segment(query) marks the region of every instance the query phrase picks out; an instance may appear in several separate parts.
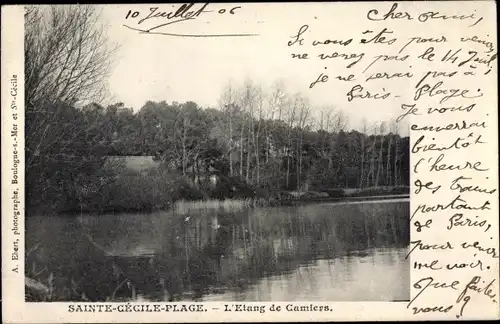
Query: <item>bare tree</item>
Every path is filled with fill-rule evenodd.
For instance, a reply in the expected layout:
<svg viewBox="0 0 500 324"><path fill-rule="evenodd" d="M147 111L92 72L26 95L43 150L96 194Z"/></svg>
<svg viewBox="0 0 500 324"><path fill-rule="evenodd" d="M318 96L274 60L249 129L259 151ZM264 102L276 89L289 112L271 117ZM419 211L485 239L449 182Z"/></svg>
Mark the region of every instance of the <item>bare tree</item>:
<svg viewBox="0 0 500 324"><path fill-rule="evenodd" d="M367 122L365 118L364 118L362 122L362 134L360 135L361 139L361 169L360 173L361 173L360 177L360 181L358 186L359 188L363 188L363 183L365 172L365 140L368 130Z"/></svg>
<svg viewBox="0 0 500 324"><path fill-rule="evenodd" d="M377 169L375 185L377 188L379 184L381 170L383 169L383 160L382 156L384 144L385 123L386 122L381 122L380 127L379 125L380 133L380 143L379 154L377 160Z"/></svg>
<svg viewBox="0 0 500 324"><path fill-rule="evenodd" d="M247 134L246 143L247 147L246 152L246 166L245 179L248 184L250 177L250 164L251 166L253 152L252 145L256 144L251 142L255 139L254 117L256 101L256 89L253 85L252 81L247 80L244 86L245 90L244 101L246 105L247 119Z"/></svg>
<svg viewBox="0 0 500 324"><path fill-rule="evenodd" d="M285 99L286 95L285 90L285 86L283 80L278 80L280 81L275 82L274 87L273 85L274 91L272 95L272 99L273 115L271 118L274 119L274 115L275 111L278 115L277 120L281 121L283 117L283 111L285 107Z"/></svg>
<svg viewBox="0 0 500 324"><path fill-rule="evenodd" d="M375 182L375 167L376 151L375 153L376 147L376 142L378 128L375 122L372 127L373 129L373 140L369 149L368 150L370 153L370 161L368 174L367 179L367 184L370 188L370 186L374 186Z"/></svg>
<svg viewBox="0 0 500 324"><path fill-rule="evenodd" d="M272 121L277 120L281 120L283 110L286 104L286 97L285 88L283 82L276 82L273 87L272 92L268 98L268 108L266 116L267 119ZM273 132L272 125L267 124L272 128L265 130L266 134L266 163L269 163L269 153L273 144L272 141L272 134Z"/></svg>
<svg viewBox="0 0 500 324"><path fill-rule="evenodd" d="M229 83L224 90L220 100L220 105L223 112L225 113L227 126L226 126L222 125L220 126L225 130L227 128L227 136L226 140L228 148L229 171L231 178L234 174L233 167L233 152L234 148L233 137L234 118L235 104L235 92L230 83Z"/></svg>
<svg viewBox="0 0 500 324"><path fill-rule="evenodd" d="M332 119L330 132L333 134L330 137L330 150L332 150L337 146L339 133L345 130L347 126L349 121L347 117L343 112L344 111L339 110L335 114ZM337 167L334 173L338 176L344 164L344 158L342 150L339 150L338 155L337 152L331 151L329 155L329 169L333 169L333 164L334 156L336 157Z"/></svg>
<svg viewBox="0 0 500 324"><path fill-rule="evenodd" d="M34 6L27 9L25 17L25 85L27 104L38 106L42 105L46 102L56 102L60 101L70 104L85 101L98 101L103 98L105 86L109 71L112 54L116 48L109 45L106 35L106 30L100 22L100 15L95 6L87 5L54 5L50 6Z"/></svg>
<svg viewBox="0 0 500 324"><path fill-rule="evenodd" d="M292 156L291 142L292 144L292 131L294 127L294 123L296 118L296 112L301 100L301 95L297 93L294 95L293 102L290 106L290 110L288 113L288 122L287 120L288 128L287 137L286 152L287 162L285 184L288 189L289 183L291 162L290 160Z"/></svg>
<svg viewBox="0 0 500 324"><path fill-rule="evenodd" d="M257 117L257 130L254 136L254 142L256 162L256 183L260 185L260 166L261 168L260 159L260 146L261 126L263 118L264 103L265 99L265 95L261 86L258 88L257 95L258 114Z"/></svg>
<svg viewBox="0 0 500 324"><path fill-rule="evenodd" d="M105 28L100 24L99 15L95 6L85 5L54 5L50 6L29 6L25 13L25 88L26 110L26 133L27 169L31 165L34 156L39 156L53 143L47 140L56 120L65 105L73 105L90 101L99 102L106 92L106 82L110 69L111 58L116 48L110 47L107 40ZM48 105L61 107L47 110Z"/></svg>
<svg viewBox="0 0 500 324"><path fill-rule="evenodd" d="M302 148L304 135L306 126L308 122L309 112L310 114L310 109L309 105L304 98L301 98L299 106L299 112L297 130L298 135L296 152L297 156L296 167L296 173L297 189L300 190L302 177Z"/></svg>
<svg viewBox="0 0 500 324"><path fill-rule="evenodd" d="M396 142L395 145L395 156L393 159L393 175L394 173L393 184L394 186L398 186L400 183L398 165L399 167L400 154L399 149L399 123L395 121L391 124L391 132L394 133Z"/></svg>
<svg viewBox="0 0 500 324"><path fill-rule="evenodd" d="M391 171L391 152L393 144L393 139L395 135L394 132L395 128L394 127L395 120L392 120L389 125L389 139L387 156L386 167L386 185L390 186L393 185L393 179Z"/></svg>
<svg viewBox="0 0 500 324"><path fill-rule="evenodd" d="M347 127L349 123L349 119L348 116L346 116L342 110L339 110L336 114L333 121L333 132L336 133L342 131L344 131Z"/></svg>
<svg viewBox="0 0 500 324"><path fill-rule="evenodd" d="M327 142L329 135L329 131L332 127L332 114L336 109L333 107L327 106L321 108L320 113L320 119L318 125L319 130L323 131L321 138L321 148L320 153L323 158L331 160L328 156L329 155L329 151L327 147Z"/></svg>

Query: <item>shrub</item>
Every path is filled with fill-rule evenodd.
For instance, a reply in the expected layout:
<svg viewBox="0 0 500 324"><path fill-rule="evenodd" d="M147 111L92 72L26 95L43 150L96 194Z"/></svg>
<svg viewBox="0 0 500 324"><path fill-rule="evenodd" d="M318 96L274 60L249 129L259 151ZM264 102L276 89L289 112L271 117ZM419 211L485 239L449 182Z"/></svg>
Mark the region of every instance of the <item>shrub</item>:
<svg viewBox="0 0 500 324"><path fill-rule="evenodd" d="M324 190L328 195L329 197L334 198L341 198L345 196L345 194L344 189L326 189L328 190Z"/></svg>
<svg viewBox="0 0 500 324"><path fill-rule="evenodd" d="M209 191L209 197L216 199L228 199L235 198L239 199L254 198L256 195L256 190L249 185L243 181L238 177L231 177L219 176L217 184L214 189Z"/></svg>
<svg viewBox="0 0 500 324"><path fill-rule="evenodd" d="M108 167L107 172L114 175L113 180L106 183L99 190L88 196L82 199L79 210L89 212L116 212L139 211L147 212L154 210L170 208L175 201L182 200L197 200L206 198L206 194L192 185L190 181L180 175L160 168L156 168L143 172L139 172L125 168L112 168Z"/></svg>
<svg viewBox="0 0 500 324"><path fill-rule="evenodd" d="M342 188L328 189L324 190L328 195L328 196L333 198L354 197L363 197L374 196L389 195L410 194L410 188L407 186L399 186L395 187L389 186L382 186L380 187L356 188L357 189L352 188L340 189Z"/></svg>
<svg viewBox="0 0 500 324"><path fill-rule="evenodd" d="M382 187L373 187L358 189L353 192L353 194L348 196L358 197L375 196L384 195L408 194L410 193L409 187L407 186L400 186L396 187L388 186L384 186Z"/></svg>

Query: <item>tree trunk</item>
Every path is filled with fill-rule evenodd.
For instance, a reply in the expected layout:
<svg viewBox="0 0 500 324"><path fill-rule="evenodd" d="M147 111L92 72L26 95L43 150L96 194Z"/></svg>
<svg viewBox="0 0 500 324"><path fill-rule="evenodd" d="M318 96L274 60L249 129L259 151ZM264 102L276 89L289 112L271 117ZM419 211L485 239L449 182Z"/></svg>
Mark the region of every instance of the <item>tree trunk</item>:
<svg viewBox="0 0 500 324"><path fill-rule="evenodd" d="M379 154L378 159L377 166L377 170L376 181L375 186L377 187L379 186L380 174L383 167L382 151L384 142L384 138L383 134L381 134Z"/></svg>
<svg viewBox="0 0 500 324"><path fill-rule="evenodd" d="M399 137L400 136L396 137L395 150L395 156L393 160L394 165L393 163L394 182L394 186L398 186L399 184L399 176L398 165L400 153L399 150Z"/></svg>
<svg viewBox="0 0 500 324"><path fill-rule="evenodd" d="M244 164L243 159L243 154L244 146L243 148L244 138L244 125L241 125L240 140L240 177L242 180L243 176L243 166Z"/></svg>
<svg viewBox="0 0 500 324"><path fill-rule="evenodd" d="M358 186L359 188L363 188L363 183L365 170L365 136L363 133L361 141L361 171L360 180Z"/></svg>
<svg viewBox="0 0 500 324"><path fill-rule="evenodd" d="M287 160L286 177L286 183L285 181L287 189L289 188L289 182L290 166L290 162L289 149L287 149L287 154L286 156Z"/></svg>
<svg viewBox="0 0 500 324"><path fill-rule="evenodd" d="M392 179L390 169L391 156L392 144L392 139L393 135L392 134L388 135L390 136L388 147L387 157L386 168L386 185L391 186L392 184Z"/></svg>
<svg viewBox="0 0 500 324"><path fill-rule="evenodd" d="M269 137L270 136L266 134L266 146L265 161L267 165L269 162L269 152L271 148Z"/></svg>
<svg viewBox="0 0 500 324"><path fill-rule="evenodd" d="M375 138L372 144L371 149L371 157L370 164L369 177L371 181L368 185L371 187L374 186L375 181L375 154L376 156L375 150L376 138Z"/></svg>
<svg viewBox="0 0 500 324"><path fill-rule="evenodd" d="M300 187L301 167L301 154L300 139L301 135L300 134L298 140L297 138L296 155L296 188L299 192L300 191ZM300 132L300 130L297 131Z"/></svg>
<svg viewBox="0 0 500 324"><path fill-rule="evenodd" d="M252 153L253 151L251 147L251 141L253 138L254 134L252 134L253 132L253 126L252 128L253 122L253 116L252 111L248 122L247 148L246 169L246 174L245 178L247 183L249 183L250 179L250 168L252 157Z"/></svg>
<svg viewBox="0 0 500 324"><path fill-rule="evenodd" d="M187 127L186 118L184 115L183 128L182 147L182 173L184 177L186 175L187 163L186 163L187 158L186 139Z"/></svg>
<svg viewBox="0 0 500 324"><path fill-rule="evenodd" d="M256 182L258 186L260 183L260 147L259 140L260 134L261 120L259 117L259 120L257 128L257 132L254 139L255 150L256 166Z"/></svg>
<svg viewBox="0 0 500 324"><path fill-rule="evenodd" d="M293 122L295 115L295 107L296 103L294 103L289 119L289 125L288 134L287 145L286 149L287 149L286 155L287 153L287 162L286 181L286 185L288 189L290 184L289 182L290 170L291 140L292 130L293 126Z"/></svg>
<svg viewBox="0 0 500 324"><path fill-rule="evenodd" d="M232 115L233 105L231 102L229 105L229 150L228 154L229 162L229 170L231 178L234 174L233 169L233 160L232 156L233 144L232 122Z"/></svg>

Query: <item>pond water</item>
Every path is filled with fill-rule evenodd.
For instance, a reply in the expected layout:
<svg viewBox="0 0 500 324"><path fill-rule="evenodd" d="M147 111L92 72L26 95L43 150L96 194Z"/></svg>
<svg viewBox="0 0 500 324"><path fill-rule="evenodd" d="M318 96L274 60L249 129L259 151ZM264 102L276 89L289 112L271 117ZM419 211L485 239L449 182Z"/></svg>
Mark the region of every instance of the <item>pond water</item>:
<svg viewBox="0 0 500 324"><path fill-rule="evenodd" d="M27 292L27 301L49 300L54 301L118 301L143 299L161 301L386 301L409 299L410 277L409 260L405 260L409 241L409 200L399 199L373 202L311 204L298 206L255 208L237 208L233 206L223 206L219 208L189 207L172 211L147 214L81 215L77 217L47 216L27 218L26 275L49 288L51 295Z"/></svg>

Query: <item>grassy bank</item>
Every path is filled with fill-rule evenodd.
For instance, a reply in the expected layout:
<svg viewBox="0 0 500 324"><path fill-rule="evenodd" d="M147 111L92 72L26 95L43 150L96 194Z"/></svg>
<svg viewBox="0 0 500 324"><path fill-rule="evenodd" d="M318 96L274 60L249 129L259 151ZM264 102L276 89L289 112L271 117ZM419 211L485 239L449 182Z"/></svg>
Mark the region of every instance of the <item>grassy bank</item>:
<svg viewBox="0 0 500 324"><path fill-rule="evenodd" d="M406 186L399 186L395 187L382 187L360 188L346 188L326 189L322 191L294 192L281 192L279 196L268 201L274 205L280 205L301 204L314 202L343 201L347 201L355 199L360 200L364 198L368 200L373 199L377 197L386 198L393 196L410 195L410 188Z"/></svg>
<svg viewBox="0 0 500 324"><path fill-rule="evenodd" d="M380 186L378 187L373 187L357 189L344 189L345 196L350 197L357 197L376 196L391 195L410 194L410 186Z"/></svg>

